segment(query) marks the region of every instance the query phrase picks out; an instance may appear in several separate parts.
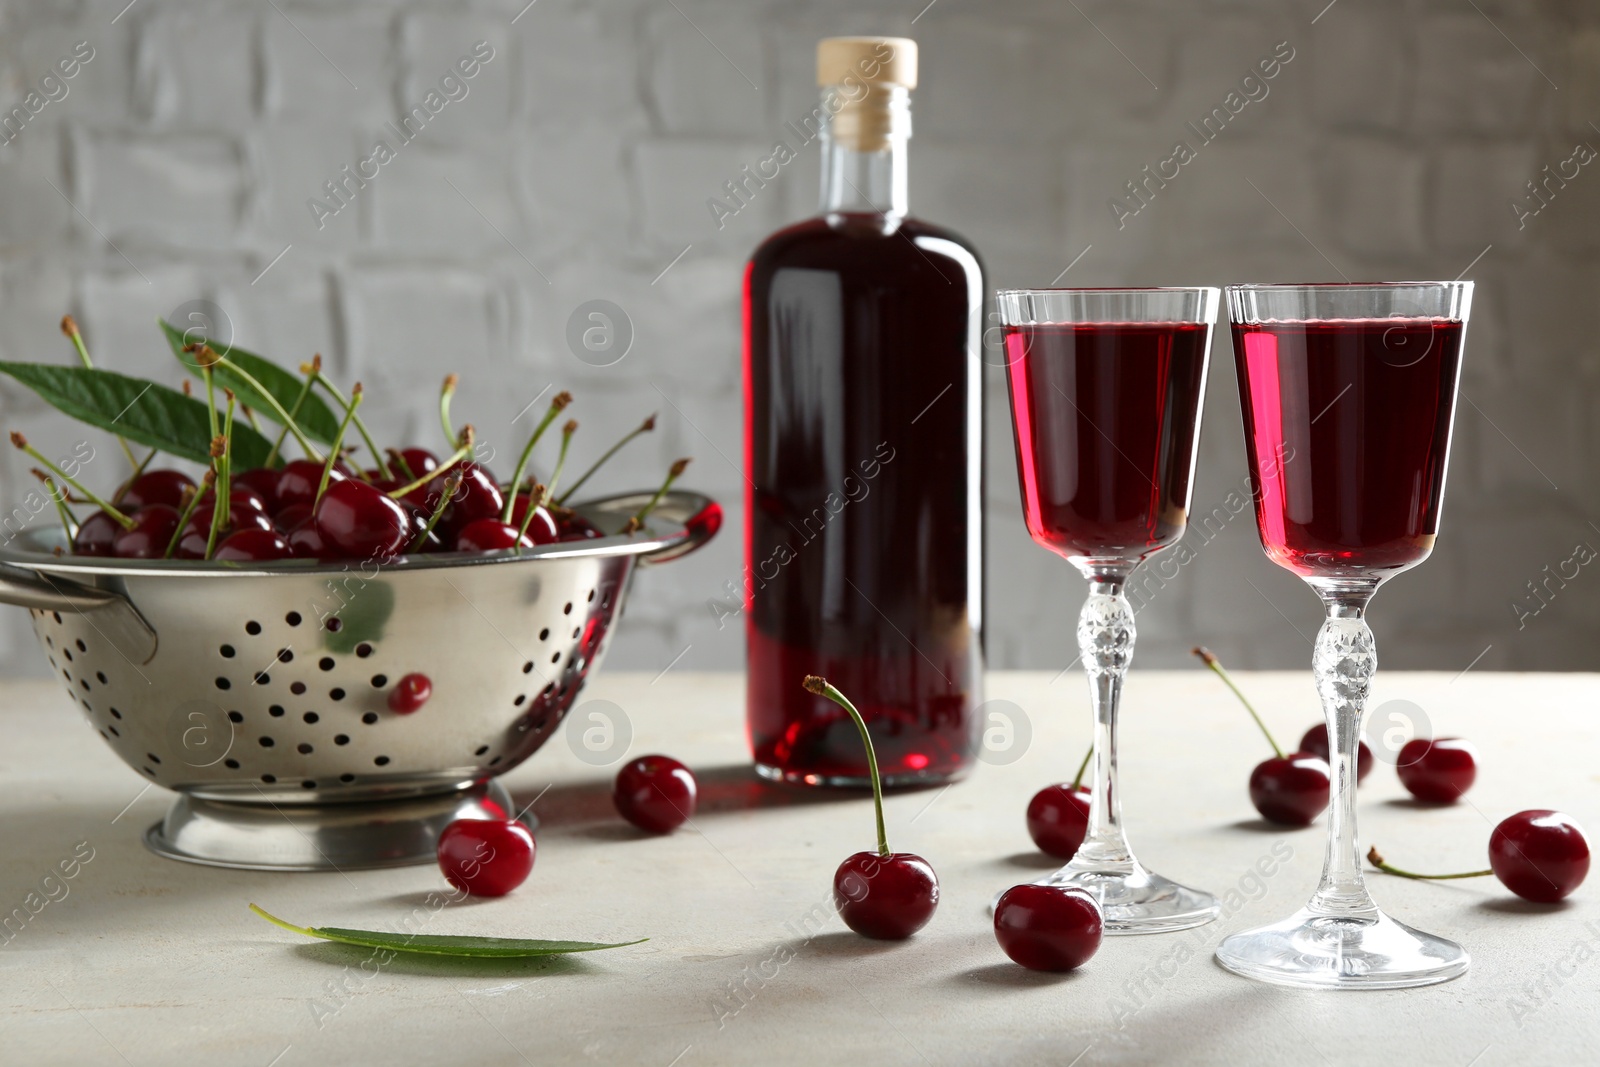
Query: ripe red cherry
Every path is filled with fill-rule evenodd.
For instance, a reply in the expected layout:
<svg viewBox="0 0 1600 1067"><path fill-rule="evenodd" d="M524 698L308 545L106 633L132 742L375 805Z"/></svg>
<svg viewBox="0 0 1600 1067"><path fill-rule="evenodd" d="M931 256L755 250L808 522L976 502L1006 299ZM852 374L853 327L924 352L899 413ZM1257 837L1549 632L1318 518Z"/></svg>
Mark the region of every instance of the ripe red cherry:
<svg viewBox="0 0 1600 1067"><path fill-rule="evenodd" d="M496 517L472 521L455 536L454 551L473 552L483 552L522 547L528 548L535 547L535 542L527 536L519 536L518 528L502 522Z"/></svg>
<svg viewBox="0 0 1600 1067"><path fill-rule="evenodd" d="M261 511L246 504L235 503L230 508L224 526L225 531L252 529L270 531L274 528L271 520ZM186 534L196 531L203 537L208 535L213 519L213 504L203 502L193 510L184 528Z"/></svg>
<svg viewBox="0 0 1600 1067"><path fill-rule="evenodd" d="M1307 826L1328 806L1331 788L1331 768L1325 760L1309 753L1297 752L1284 757L1270 758L1257 765L1250 776L1249 789L1251 801L1263 818L1270 822L1291 826Z"/></svg>
<svg viewBox="0 0 1600 1067"><path fill-rule="evenodd" d="M1302 737L1299 750L1319 757L1331 764L1328 732L1325 724L1311 726ZM1361 739L1358 743L1357 774L1357 784L1365 780L1373 765L1373 754L1365 741Z"/></svg>
<svg viewBox="0 0 1600 1067"><path fill-rule="evenodd" d="M400 454L411 474L407 481L413 481L438 468L438 460L432 452L421 448L406 448L400 450ZM405 477L405 471L398 471L399 477Z"/></svg>
<svg viewBox="0 0 1600 1067"><path fill-rule="evenodd" d="M295 504L312 505L322 478L324 464L306 459L299 459L288 462L280 473L277 486L276 501L279 509ZM330 475L330 483L345 480L346 476L336 468Z"/></svg>
<svg viewBox="0 0 1600 1067"><path fill-rule="evenodd" d="M263 467L241 471L231 475L230 480L232 486L236 488L242 486L256 493L263 503L264 509L271 513L278 511L281 505L278 499L278 485L282 472L277 469Z"/></svg>
<svg viewBox="0 0 1600 1067"><path fill-rule="evenodd" d="M645 831L658 834L669 833L694 815L697 801L697 783L691 771L681 762L663 755L648 755L629 762L617 774L612 797L617 810L628 822Z"/></svg>
<svg viewBox="0 0 1600 1067"><path fill-rule="evenodd" d="M1085 837L1089 817L1091 793L1087 788L1059 783L1048 786L1036 793L1028 805L1026 820L1029 834L1040 849L1051 856L1071 860Z"/></svg>
<svg viewBox="0 0 1600 1067"><path fill-rule="evenodd" d="M1474 784L1477 771L1475 746L1459 738L1441 738L1430 740L1415 737L1401 748L1396 766L1397 774L1403 786L1418 799L1430 803L1454 803Z"/></svg>
<svg viewBox="0 0 1600 1067"><path fill-rule="evenodd" d="M570 517L561 519L558 524L558 540L567 541L604 538L604 532L586 519L579 515L574 514Z"/></svg>
<svg viewBox="0 0 1600 1067"><path fill-rule="evenodd" d="M319 559L328 558L330 554L320 534L313 523L307 520L288 532L285 539L294 557L305 559Z"/></svg>
<svg viewBox="0 0 1600 1067"><path fill-rule="evenodd" d="M1031 969L1045 971L1067 971L1079 967L1097 952L1103 937L1103 917L1099 906L1089 894L1081 889L1033 884L1013 886L1002 895L996 905L993 918L996 937L1001 947L1014 962Z"/></svg>
<svg viewBox="0 0 1600 1067"><path fill-rule="evenodd" d="M837 867L834 879L834 903L849 928L864 936L880 939L905 939L928 923L939 903L938 879L928 862L915 854L891 852L888 846L883 815L881 778L871 738L863 718L849 699L819 676L807 676L802 683L807 692L833 701L847 713L861 735L870 771L878 840L877 852L856 852Z"/></svg>
<svg viewBox="0 0 1600 1067"><path fill-rule="evenodd" d="M133 480L115 504L126 513L157 503L181 509L186 491L194 488L194 482L182 472L170 469L148 470Z"/></svg>
<svg viewBox="0 0 1600 1067"><path fill-rule="evenodd" d="M281 508L273 516L273 522L276 528L284 532L291 532L308 522L312 516L312 510L309 505L296 504Z"/></svg>
<svg viewBox="0 0 1600 1067"><path fill-rule="evenodd" d="M73 539L73 552L78 555L108 557L113 555L115 538L124 528L106 512L102 510L96 512L82 523Z"/></svg>
<svg viewBox="0 0 1600 1067"><path fill-rule="evenodd" d="M161 559L179 526L180 516L176 508L163 504L152 504L131 515L134 524L131 529L119 529L113 544L113 555L125 559Z"/></svg>
<svg viewBox="0 0 1600 1067"><path fill-rule="evenodd" d="M453 543L456 534L476 520L498 516L503 512L504 498L492 474L479 464L466 462L455 468L461 472L459 487L445 510L438 527L445 543ZM409 498L422 497L414 500L427 514L432 514L447 485L450 474L440 474Z"/></svg>
<svg viewBox="0 0 1600 1067"><path fill-rule="evenodd" d="M387 702L390 710L397 714L411 714L420 709L429 699L432 693L432 683L427 675L413 672L400 678L388 695Z"/></svg>
<svg viewBox="0 0 1600 1067"><path fill-rule="evenodd" d="M1568 815L1550 810L1537 809L1520 812L1503 820L1492 832L1488 848L1491 868L1500 881L1515 894L1530 901L1553 903L1571 894L1584 880L1590 867L1590 850L1581 828Z"/></svg>
<svg viewBox="0 0 1600 1067"><path fill-rule="evenodd" d="M228 560L258 562L290 558L293 554L290 544L275 531L250 528L240 530L230 535L216 546L213 558L217 560Z"/></svg>
<svg viewBox="0 0 1600 1067"><path fill-rule="evenodd" d="M848 857L837 869L834 880L834 902L845 923L858 934L876 939L897 940L908 938L926 925L933 915L939 900L938 879L928 862L915 854L862 851Z"/></svg>
<svg viewBox="0 0 1600 1067"><path fill-rule="evenodd" d="M556 543L560 538L556 522L547 508L541 506L537 508L537 513L529 524L525 535L537 545ZM514 500L511 524L520 530L527 515L530 504L529 494L520 494Z"/></svg>
<svg viewBox="0 0 1600 1067"><path fill-rule="evenodd" d="M313 521L325 544L348 556L366 559L387 559L401 552L409 539L410 523L406 512L398 503L369 485L353 479L345 479L330 483L314 510Z"/></svg>
<svg viewBox="0 0 1600 1067"><path fill-rule="evenodd" d="M244 509L251 510L265 514L268 510L264 499L260 493L246 485L234 484L230 482L229 496L230 513ZM209 488L202 493L200 506L211 507L216 497L214 489Z"/></svg>
<svg viewBox="0 0 1600 1067"><path fill-rule="evenodd" d="M447 881L472 896L487 897L503 896L524 883L535 862L536 842L526 826L514 820L459 819L447 825L440 835L437 850L438 861Z"/></svg>

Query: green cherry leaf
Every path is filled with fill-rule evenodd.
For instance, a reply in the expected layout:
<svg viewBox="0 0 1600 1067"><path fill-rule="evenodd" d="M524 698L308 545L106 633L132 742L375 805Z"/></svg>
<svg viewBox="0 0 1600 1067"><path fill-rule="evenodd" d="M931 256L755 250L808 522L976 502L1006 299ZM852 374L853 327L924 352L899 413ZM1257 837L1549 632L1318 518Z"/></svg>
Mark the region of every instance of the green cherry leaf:
<svg viewBox="0 0 1600 1067"><path fill-rule="evenodd" d="M336 928L299 927L277 918L253 903L248 906L257 915L280 928L309 937L357 946L420 954L483 958L527 958L606 950L642 943L646 938L617 943L439 935L414 935Z"/></svg>
<svg viewBox="0 0 1600 1067"><path fill-rule="evenodd" d="M236 364L272 395L285 411L292 411L304 385L304 378L281 367L269 359L234 346L223 346L218 352ZM322 444L331 444L338 431L340 419L315 390L304 397L295 421L306 436ZM261 417L276 422L280 421L275 410L256 389L226 367L218 366L212 371L215 384L232 390L241 402ZM164 320L158 320L174 354L187 371L198 379L203 377L192 353L183 351L188 344L207 341L203 334L182 331Z"/></svg>
<svg viewBox="0 0 1600 1067"><path fill-rule="evenodd" d="M0 361L0 371L33 390L45 401L75 419L152 448L202 464L210 463L210 416L205 402L159 384L98 368ZM272 444L247 425L241 423L234 426L233 457L242 468L264 465Z"/></svg>

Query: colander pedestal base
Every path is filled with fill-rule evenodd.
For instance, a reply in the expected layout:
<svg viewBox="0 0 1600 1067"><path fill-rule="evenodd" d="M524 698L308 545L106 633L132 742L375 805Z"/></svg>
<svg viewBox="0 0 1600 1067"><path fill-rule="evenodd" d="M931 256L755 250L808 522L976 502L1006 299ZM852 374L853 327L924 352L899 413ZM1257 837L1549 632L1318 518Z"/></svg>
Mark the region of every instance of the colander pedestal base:
<svg viewBox="0 0 1600 1067"><path fill-rule="evenodd" d="M233 803L181 795L162 820L150 827L144 837L147 847L160 856L197 864L237 869L291 871L329 871L434 864L438 836L445 826L459 818L502 818L516 810L508 793L496 780L488 780L446 793L392 800L310 805ZM534 829L536 820L525 814L521 820Z"/></svg>

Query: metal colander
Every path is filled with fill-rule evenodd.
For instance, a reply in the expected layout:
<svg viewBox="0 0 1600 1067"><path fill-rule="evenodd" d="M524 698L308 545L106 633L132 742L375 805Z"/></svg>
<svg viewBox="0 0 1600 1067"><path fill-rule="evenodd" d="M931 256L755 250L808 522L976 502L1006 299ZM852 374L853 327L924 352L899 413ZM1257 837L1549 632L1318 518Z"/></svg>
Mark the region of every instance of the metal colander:
<svg viewBox="0 0 1600 1067"><path fill-rule="evenodd" d="M551 545L515 554L421 556L387 563L206 564L53 556L62 534L21 537L22 551L0 551L0 601L30 607L33 627L56 676L93 729L144 779L182 794L174 809L146 836L153 849L169 856L229 866L310 869L429 862L438 827L461 814L499 814L510 802L491 779L524 761L554 733L602 657L637 562L658 563L693 551L717 532L721 509L703 495L669 492L642 533ZM649 496L629 493L576 508L604 531L618 530ZM389 697L402 678L415 673L428 678L432 696L412 714L391 710Z"/></svg>

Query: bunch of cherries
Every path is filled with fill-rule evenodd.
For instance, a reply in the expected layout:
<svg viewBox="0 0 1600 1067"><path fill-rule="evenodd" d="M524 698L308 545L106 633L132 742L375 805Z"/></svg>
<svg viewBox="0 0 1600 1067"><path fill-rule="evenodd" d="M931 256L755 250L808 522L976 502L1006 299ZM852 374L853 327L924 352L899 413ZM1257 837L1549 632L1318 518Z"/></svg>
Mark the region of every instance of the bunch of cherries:
<svg viewBox="0 0 1600 1067"><path fill-rule="evenodd" d="M446 377L439 402L441 424L452 451L443 458L422 447L379 449L358 413L363 398L360 382L346 399L321 370L321 356L300 368L306 379L296 408L278 413L284 426L263 466L234 470L232 439L238 399L225 387L226 412L218 411L212 379L216 367L244 377L248 373L202 342L185 347L206 381L212 420L211 461L199 483L178 469L151 466L154 449L108 500L96 495L13 432L10 441L47 469L33 472L51 489L76 556L261 562L286 559L386 561L402 555L438 552L490 552L605 536L593 523L561 504L627 442L655 428L653 415L611 447L560 497L554 492L578 423L570 419L562 426L560 451L547 485L526 477L533 448L573 398L558 392L523 448L510 481L502 481L475 457L474 428L452 429L449 410L457 376ZM295 422L295 414L315 387L330 395L344 413L333 443L322 454ZM674 463L662 487L623 532L634 532L687 465L687 459ZM342 442L353 425L364 442L370 466L353 464ZM291 432L306 456L285 461L278 455ZM77 325L67 316L61 328L84 353ZM79 523L69 505L86 503L98 509Z"/></svg>

